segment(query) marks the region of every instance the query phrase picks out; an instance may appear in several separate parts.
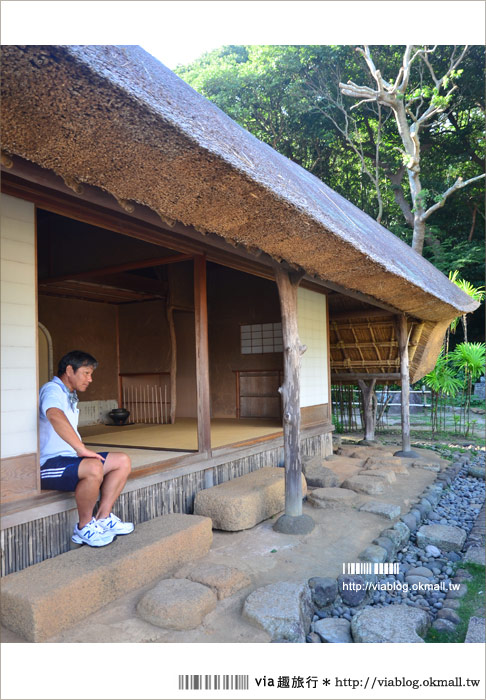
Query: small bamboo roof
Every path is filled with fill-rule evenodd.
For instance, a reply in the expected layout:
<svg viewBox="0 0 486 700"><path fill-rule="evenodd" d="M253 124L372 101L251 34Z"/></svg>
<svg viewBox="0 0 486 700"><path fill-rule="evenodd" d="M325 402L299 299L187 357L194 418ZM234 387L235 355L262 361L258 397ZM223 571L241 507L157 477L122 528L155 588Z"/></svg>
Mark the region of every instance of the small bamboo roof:
<svg viewBox="0 0 486 700"><path fill-rule="evenodd" d="M203 232L213 232L231 242L262 251L279 261L283 260L313 276L365 294L404 313L444 329L455 316L475 310L477 304L411 248L316 177L251 135L139 46L4 46L2 50L3 94L2 105L3 147L10 155L16 155L55 172L63 178L99 187L120 200L130 200L151 208L164 218L181 222Z"/></svg>

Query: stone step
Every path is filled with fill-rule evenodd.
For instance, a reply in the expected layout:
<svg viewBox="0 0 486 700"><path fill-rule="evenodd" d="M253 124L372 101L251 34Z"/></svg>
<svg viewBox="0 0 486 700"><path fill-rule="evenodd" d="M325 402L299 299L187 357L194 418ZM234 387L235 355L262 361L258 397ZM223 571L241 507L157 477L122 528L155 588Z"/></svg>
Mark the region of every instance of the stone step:
<svg viewBox="0 0 486 700"><path fill-rule="evenodd" d="M269 467L265 467L213 487L200 491L196 495L194 505L194 513L212 518L213 528L228 531L238 531L251 528L260 522L273 516L285 509L285 472L283 468ZM302 497L306 495L307 490L305 477L302 473Z"/></svg>
<svg viewBox="0 0 486 700"><path fill-rule="evenodd" d="M118 538L110 545L100 548L84 546L4 577L1 588L1 621L4 626L32 642L42 642L75 624L97 610L125 594L171 573L187 562L207 554L212 542L212 532L211 521L205 517L182 514L162 516L138 525L132 534Z"/></svg>

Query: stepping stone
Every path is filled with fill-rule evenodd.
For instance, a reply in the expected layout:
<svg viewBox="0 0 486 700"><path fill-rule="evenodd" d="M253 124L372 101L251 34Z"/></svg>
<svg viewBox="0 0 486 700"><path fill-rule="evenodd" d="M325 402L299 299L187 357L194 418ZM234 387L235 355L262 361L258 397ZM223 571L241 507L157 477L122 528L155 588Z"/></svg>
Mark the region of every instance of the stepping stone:
<svg viewBox="0 0 486 700"><path fill-rule="evenodd" d="M337 619L327 618L315 622L313 626L315 631L321 638L322 642L331 643L352 643L353 641L351 634L351 623L345 619Z"/></svg>
<svg viewBox="0 0 486 700"><path fill-rule="evenodd" d="M420 460L418 461L413 461L411 467L417 468L428 471L437 472L437 473L441 471L440 464L427 462Z"/></svg>
<svg viewBox="0 0 486 700"><path fill-rule="evenodd" d="M366 512L373 513L388 519L392 520L399 517L401 510L400 506L383 502L377 501L370 501L359 508L360 511Z"/></svg>
<svg viewBox="0 0 486 700"><path fill-rule="evenodd" d="M273 467L265 467L240 477L236 478L214 487L199 491L196 495L194 503L194 514L203 515L212 519L214 529L229 531L237 531L251 528L260 522L269 518L285 509L285 473L284 469ZM302 473L302 492L304 497L307 491L305 478Z"/></svg>
<svg viewBox="0 0 486 700"><path fill-rule="evenodd" d="M312 603L311 592L307 582L301 583L284 581L257 589L249 595L244 604L242 616L252 623L268 632L273 639L278 638L291 642L304 643L312 620L314 608Z"/></svg>
<svg viewBox="0 0 486 700"><path fill-rule="evenodd" d="M486 643L485 626L485 619L477 617L470 617L468 628L464 642L467 643Z"/></svg>
<svg viewBox="0 0 486 700"><path fill-rule="evenodd" d="M367 643L424 643L422 636L426 633L428 626L428 617L425 611L403 605L395 605L382 608L370 607L358 613L352 618L351 629L354 642Z"/></svg>
<svg viewBox="0 0 486 700"><path fill-rule="evenodd" d="M485 566L486 561L485 552L484 548L476 546L472 546L467 549L463 561L478 564Z"/></svg>
<svg viewBox="0 0 486 700"><path fill-rule="evenodd" d="M326 508L334 508L342 506L352 506L357 498L357 493L347 489L333 487L335 488L319 488L309 492L307 498L308 502L315 507Z"/></svg>
<svg viewBox="0 0 486 700"><path fill-rule="evenodd" d="M366 447L362 447L352 452L350 456L353 458L364 459L371 457L375 457L384 460L393 459L393 454L389 451L381 450L378 448Z"/></svg>
<svg viewBox="0 0 486 700"><path fill-rule="evenodd" d="M141 618L152 624L165 629L180 630L193 629L201 624L205 616L216 607L217 598L211 589L201 584L185 579L165 579L160 582L143 596L137 605L137 612Z"/></svg>
<svg viewBox="0 0 486 700"><path fill-rule="evenodd" d="M378 469L374 470L366 470L366 469L359 472L358 471L358 475L362 475L369 476L375 478L381 478L385 483L390 484L396 482L395 472L391 470L384 470Z"/></svg>
<svg viewBox="0 0 486 700"><path fill-rule="evenodd" d="M376 470L383 471L387 470L395 473L396 474L409 475L409 472L407 468L400 458L390 458L385 460L374 457L372 457L365 461L364 469L369 470Z"/></svg>
<svg viewBox="0 0 486 700"><path fill-rule="evenodd" d="M309 466L309 465L304 468L304 473L307 484L309 487L318 488L337 487L341 485L342 480L330 469L321 465L314 464Z"/></svg>
<svg viewBox="0 0 486 700"><path fill-rule="evenodd" d="M2 579L1 594L1 606L2 624L31 642L42 642L70 627L107 604L127 593L167 575L187 562L204 556L209 551L212 541L211 521L207 518L184 514L173 514L162 516L137 525L135 531L128 536L120 537L109 546L98 548L83 546L6 576Z"/></svg>
<svg viewBox="0 0 486 700"><path fill-rule="evenodd" d="M434 524L434 525L422 525L417 532L417 546L423 549L430 544L434 545L441 550L446 552L450 551L461 552L463 546L465 542L467 534L463 529L455 526Z"/></svg>
<svg viewBox="0 0 486 700"><path fill-rule="evenodd" d="M370 495L378 495L384 492L385 488L383 481L369 476L358 475L346 480L342 483L342 488L352 490L358 493L362 493Z"/></svg>
<svg viewBox="0 0 486 700"><path fill-rule="evenodd" d="M207 563L202 563L197 565L189 564L185 566L174 574L174 578L188 579L188 580L202 584L210 588L216 595L219 600L226 598L251 584L251 578L245 573L235 568L231 568L220 565L214 565Z"/></svg>

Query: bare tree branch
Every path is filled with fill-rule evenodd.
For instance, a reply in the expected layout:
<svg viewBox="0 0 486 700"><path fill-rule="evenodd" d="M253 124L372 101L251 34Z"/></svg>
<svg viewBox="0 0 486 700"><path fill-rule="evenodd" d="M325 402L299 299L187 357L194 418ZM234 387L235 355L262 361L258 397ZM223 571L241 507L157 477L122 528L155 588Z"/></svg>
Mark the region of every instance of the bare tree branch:
<svg viewBox="0 0 486 700"><path fill-rule="evenodd" d="M463 177L459 177L453 185L449 189L444 192L440 201L432 206L426 211L422 215L422 220L424 221L433 213L444 205L446 200L453 192L466 186L475 181L482 179L486 177L485 173L477 176L466 181L463 181Z"/></svg>

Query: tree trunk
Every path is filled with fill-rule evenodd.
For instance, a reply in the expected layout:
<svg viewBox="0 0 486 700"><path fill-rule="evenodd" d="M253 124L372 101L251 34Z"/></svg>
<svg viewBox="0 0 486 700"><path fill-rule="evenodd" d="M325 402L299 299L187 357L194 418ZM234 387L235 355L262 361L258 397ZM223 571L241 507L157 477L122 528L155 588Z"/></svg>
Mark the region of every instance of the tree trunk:
<svg viewBox="0 0 486 700"><path fill-rule="evenodd" d="M374 388L376 383L376 379L371 379L368 384L365 380L359 379L358 383L362 392L363 403L364 423L365 432L364 441L375 442L376 411L376 404L374 392Z"/></svg>
<svg viewBox="0 0 486 700"><path fill-rule="evenodd" d="M409 399L410 395L409 372L408 339L408 330L407 319L405 315L401 315L397 320L397 327L398 341L400 356L401 392L401 417L402 439L402 450L395 453L395 455L403 457L419 457L419 455L411 450L410 427L410 416Z"/></svg>

